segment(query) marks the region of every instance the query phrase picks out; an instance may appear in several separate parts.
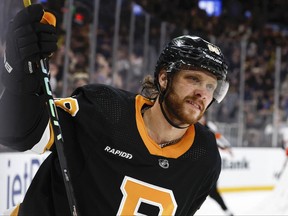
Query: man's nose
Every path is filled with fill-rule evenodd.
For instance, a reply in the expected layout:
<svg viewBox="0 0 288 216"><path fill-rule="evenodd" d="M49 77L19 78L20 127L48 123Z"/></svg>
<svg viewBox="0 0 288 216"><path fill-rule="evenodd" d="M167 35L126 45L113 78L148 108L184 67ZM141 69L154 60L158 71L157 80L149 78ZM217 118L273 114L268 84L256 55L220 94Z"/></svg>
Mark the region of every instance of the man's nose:
<svg viewBox="0 0 288 216"><path fill-rule="evenodd" d="M197 87L194 92L197 97L198 95L198 97L203 99L207 99L208 91L205 86L201 85L197 86Z"/></svg>

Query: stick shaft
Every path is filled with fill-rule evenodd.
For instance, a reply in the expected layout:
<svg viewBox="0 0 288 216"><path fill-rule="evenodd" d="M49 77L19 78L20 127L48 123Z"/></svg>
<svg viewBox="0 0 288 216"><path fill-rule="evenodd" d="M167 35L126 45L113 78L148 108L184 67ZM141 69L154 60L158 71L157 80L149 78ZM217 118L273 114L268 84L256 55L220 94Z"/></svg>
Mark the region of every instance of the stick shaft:
<svg viewBox="0 0 288 216"><path fill-rule="evenodd" d="M53 96L51 89L50 82L48 76L48 69L47 62L45 59L41 59L40 62L41 71L44 90L46 98L47 107L48 109L48 113L54 134L54 140L56 147L57 152L60 165L63 178L66 191L70 209L72 215L75 216L79 216L77 208L76 201L72 184L70 180L70 174L68 168L67 161L64 152L64 140L62 134L61 128L59 123L59 119Z"/></svg>

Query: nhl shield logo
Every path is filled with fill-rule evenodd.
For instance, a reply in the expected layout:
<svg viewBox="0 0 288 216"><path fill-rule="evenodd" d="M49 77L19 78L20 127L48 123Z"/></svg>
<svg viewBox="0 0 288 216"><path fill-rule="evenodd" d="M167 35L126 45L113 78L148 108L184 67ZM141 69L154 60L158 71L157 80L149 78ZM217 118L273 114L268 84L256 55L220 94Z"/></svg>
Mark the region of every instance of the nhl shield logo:
<svg viewBox="0 0 288 216"><path fill-rule="evenodd" d="M157 160L159 161L160 168L161 167L165 169L169 168L169 163L167 159L161 159Z"/></svg>

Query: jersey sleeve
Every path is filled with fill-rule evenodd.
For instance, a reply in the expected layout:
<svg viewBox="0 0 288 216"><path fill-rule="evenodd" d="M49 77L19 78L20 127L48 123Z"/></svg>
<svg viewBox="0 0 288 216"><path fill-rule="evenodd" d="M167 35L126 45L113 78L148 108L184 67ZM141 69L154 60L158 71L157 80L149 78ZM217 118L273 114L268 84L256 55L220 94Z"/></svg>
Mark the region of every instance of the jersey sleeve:
<svg viewBox="0 0 288 216"><path fill-rule="evenodd" d="M44 131L47 131L48 123L48 115L45 102L44 96L40 96L35 94L25 94L21 95L15 94L6 89L3 93L0 100L0 143L10 148L20 151L24 151L32 149L34 145L38 143L46 137L43 137Z"/></svg>
<svg viewBox="0 0 288 216"><path fill-rule="evenodd" d="M217 165L215 170L211 173L210 174L203 183L200 189L201 193L195 201L194 205L193 206L190 210L189 215L194 215L200 208L210 193L212 189L212 188L216 183L219 177L220 173L221 159L217 160Z"/></svg>

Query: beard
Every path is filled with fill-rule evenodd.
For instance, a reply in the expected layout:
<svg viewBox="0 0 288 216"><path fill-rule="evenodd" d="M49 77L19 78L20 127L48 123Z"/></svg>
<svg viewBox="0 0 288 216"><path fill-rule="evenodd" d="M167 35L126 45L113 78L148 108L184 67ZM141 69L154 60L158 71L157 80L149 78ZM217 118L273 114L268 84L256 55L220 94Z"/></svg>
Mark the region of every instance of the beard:
<svg viewBox="0 0 288 216"><path fill-rule="evenodd" d="M198 98L197 97L193 97L187 96L183 98L179 97L172 89L168 92L167 92L166 96L163 101L165 111L170 120L176 124L177 125L189 125L194 124L199 121L204 114L205 113L205 109L200 110L196 111L195 109L188 109L187 106L188 105L186 101L188 100L193 101L197 101L197 103L202 103L201 104L201 108L202 106L204 109L204 105L202 101L200 102Z"/></svg>

